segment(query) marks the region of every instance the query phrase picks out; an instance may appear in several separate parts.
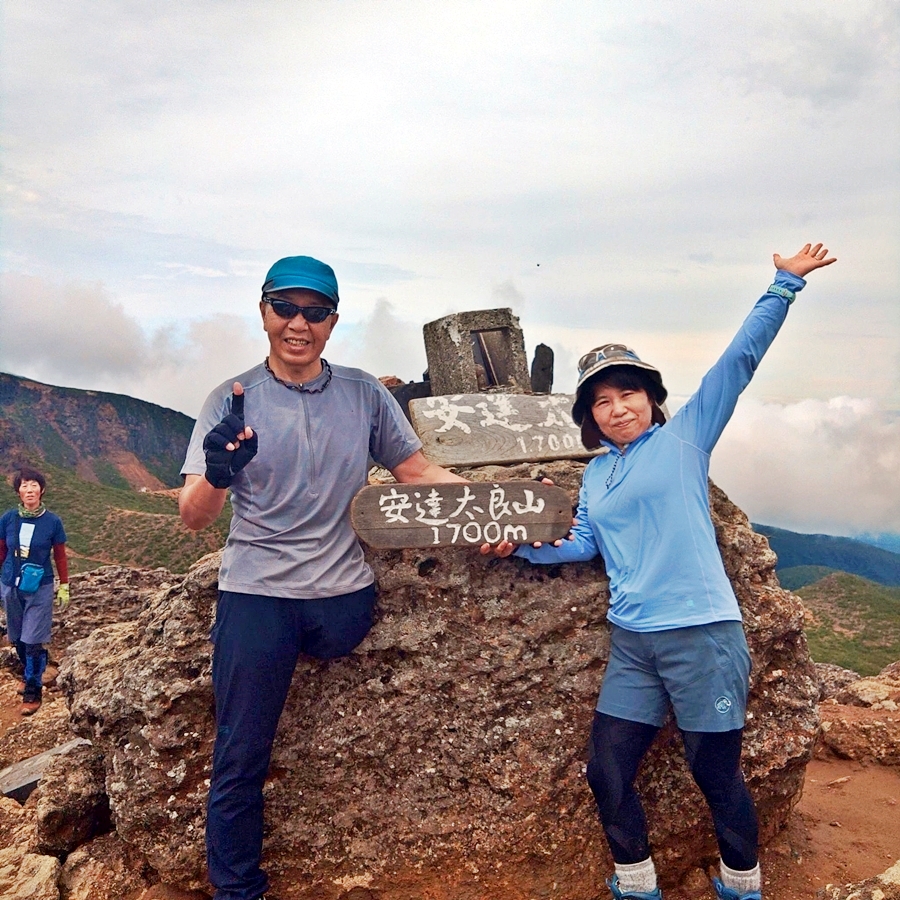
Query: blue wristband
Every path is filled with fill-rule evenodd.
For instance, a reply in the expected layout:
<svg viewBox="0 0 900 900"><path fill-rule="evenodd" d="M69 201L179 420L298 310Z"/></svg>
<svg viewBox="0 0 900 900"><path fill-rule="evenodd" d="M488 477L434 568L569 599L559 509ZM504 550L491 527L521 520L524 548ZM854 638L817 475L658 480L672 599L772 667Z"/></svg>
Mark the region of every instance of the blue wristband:
<svg viewBox="0 0 900 900"><path fill-rule="evenodd" d="M767 289L767 293L778 295L788 300L788 304L792 304L794 301L796 296L795 292L783 287L773 284Z"/></svg>

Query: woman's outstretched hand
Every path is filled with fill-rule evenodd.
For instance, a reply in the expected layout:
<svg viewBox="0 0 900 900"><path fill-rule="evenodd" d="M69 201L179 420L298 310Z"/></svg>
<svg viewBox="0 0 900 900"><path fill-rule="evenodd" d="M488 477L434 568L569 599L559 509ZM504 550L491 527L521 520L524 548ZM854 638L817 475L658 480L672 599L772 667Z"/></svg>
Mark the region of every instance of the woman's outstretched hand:
<svg viewBox="0 0 900 900"><path fill-rule="evenodd" d="M828 251L820 242L814 246L807 243L796 255L786 260L777 253L773 253L773 259L776 269L788 271L800 277L804 277L815 269L830 265L836 261L836 257L827 258Z"/></svg>

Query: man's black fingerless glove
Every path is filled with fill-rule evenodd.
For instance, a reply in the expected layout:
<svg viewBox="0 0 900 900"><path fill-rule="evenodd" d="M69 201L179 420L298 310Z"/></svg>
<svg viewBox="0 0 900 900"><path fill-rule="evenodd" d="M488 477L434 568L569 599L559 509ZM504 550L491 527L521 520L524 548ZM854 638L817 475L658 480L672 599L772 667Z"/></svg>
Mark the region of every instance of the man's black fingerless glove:
<svg viewBox="0 0 900 900"><path fill-rule="evenodd" d="M227 443L237 444L237 436L244 428L243 418L230 413L206 435L203 444L206 460L205 478L214 487L220 489L228 488L231 484L234 476L245 467L258 451L258 435L254 432L251 438L240 442L236 450L227 450Z"/></svg>

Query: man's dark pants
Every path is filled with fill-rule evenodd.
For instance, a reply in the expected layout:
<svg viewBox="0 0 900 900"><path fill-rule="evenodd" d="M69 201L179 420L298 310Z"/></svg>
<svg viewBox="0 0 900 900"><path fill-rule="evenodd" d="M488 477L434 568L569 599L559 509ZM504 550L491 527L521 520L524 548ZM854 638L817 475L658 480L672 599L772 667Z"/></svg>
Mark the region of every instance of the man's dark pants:
<svg viewBox="0 0 900 900"><path fill-rule="evenodd" d="M255 900L267 891L268 879L260 867L263 836L263 787L269 765L273 741L299 655L304 653L322 660L348 655L362 640L372 626L375 591L374 585L353 593L320 600L299 600L221 591L211 638L214 644L212 673L216 707L217 728L207 814L207 861L210 881L216 888L215 900Z"/></svg>

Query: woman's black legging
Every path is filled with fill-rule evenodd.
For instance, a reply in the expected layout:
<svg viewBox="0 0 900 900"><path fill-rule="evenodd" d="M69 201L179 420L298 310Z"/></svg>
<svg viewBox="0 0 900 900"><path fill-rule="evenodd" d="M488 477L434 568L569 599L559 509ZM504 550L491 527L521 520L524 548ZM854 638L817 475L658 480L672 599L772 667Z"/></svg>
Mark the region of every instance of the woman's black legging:
<svg viewBox="0 0 900 900"><path fill-rule="evenodd" d="M596 800L601 821L614 861L623 864L634 864L650 857L646 819L637 794L633 786L640 763L659 730L657 726L627 720L595 712L591 736L587 779ZM727 867L738 871L753 869L758 863L758 824L754 805L745 784L740 766L742 729L718 733L681 731L692 776L707 800L712 816L721 857Z"/></svg>

